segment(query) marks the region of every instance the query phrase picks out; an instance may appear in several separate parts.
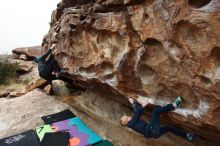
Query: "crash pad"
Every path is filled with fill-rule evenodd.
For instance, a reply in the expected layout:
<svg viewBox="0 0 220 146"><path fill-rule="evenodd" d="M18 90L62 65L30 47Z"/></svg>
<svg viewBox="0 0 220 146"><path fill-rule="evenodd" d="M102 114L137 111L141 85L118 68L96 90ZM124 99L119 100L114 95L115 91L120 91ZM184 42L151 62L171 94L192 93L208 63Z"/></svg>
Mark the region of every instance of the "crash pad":
<svg viewBox="0 0 220 146"><path fill-rule="evenodd" d="M0 146L39 146L39 142L37 137L34 131L33 130L29 130L29 131L24 132L16 135L5 138L0 140Z"/></svg>
<svg viewBox="0 0 220 146"><path fill-rule="evenodd" d="M74 114L68 109L65 110L58 113L53 114L41 117L45 124L50 124L61 121L76 117L75 114Z"/></svg>
<svg viewBox="0 0 220 146"><path fill-rule="evenodd" d="M77 146L85 146L89 145L94 144L102 140L102 138L96 134L88 127L86 125L79 117L74 117L76 118L73 118L66 120L54 123L52 125L53 130L58 131L68 131L70 135L70 140L78 143Z"/></svg>
<svg viewBox="0 0 220 146"><path fill-rule="evenodd" d="M38 127L35 129L36 133L39 138L39 139L41 142L43 138L45 134L45 133L49 133L54 132L54 131L50 125L45 125Z"/></svg>
<svg viewBox="0 0 220 146"><path fill-rule="evenodd" d="M104 140L98 143L93 145L94 146L114 146L111 142L107 140Z"/></svg>
<svg viewBox="0 0 220 146"><path fill-rule="evenodd" d="M47 133L45 134L43 139L40 144L40 146L69 146L69 133L67 132L55 132L53 133Z"/></svg>

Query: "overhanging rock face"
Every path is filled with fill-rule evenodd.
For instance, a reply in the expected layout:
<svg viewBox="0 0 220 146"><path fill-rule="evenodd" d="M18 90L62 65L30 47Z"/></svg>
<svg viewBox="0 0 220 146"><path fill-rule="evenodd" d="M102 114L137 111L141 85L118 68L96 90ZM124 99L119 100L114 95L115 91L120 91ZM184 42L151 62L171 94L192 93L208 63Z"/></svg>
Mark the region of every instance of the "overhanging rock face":
<svg viewBox="0 0 220 146"><path fill-rule="evenodd" d="M220 46L220 0L126 0L62 0L52 15L51 28L48 34L44 37L43 44L44 51L48 48L49 43L55 39L58 39L58 51L55 55L62 67L68 69L68 77L83 83L84 85L97 88L109 94L119 94L123 96L128 96L149 97L154 100L154 105L162 105L170 102L177 96L183 96L184 102L181 108L170 114L166 118L186 129L196 131L194 133L220 144Z"/></svg>

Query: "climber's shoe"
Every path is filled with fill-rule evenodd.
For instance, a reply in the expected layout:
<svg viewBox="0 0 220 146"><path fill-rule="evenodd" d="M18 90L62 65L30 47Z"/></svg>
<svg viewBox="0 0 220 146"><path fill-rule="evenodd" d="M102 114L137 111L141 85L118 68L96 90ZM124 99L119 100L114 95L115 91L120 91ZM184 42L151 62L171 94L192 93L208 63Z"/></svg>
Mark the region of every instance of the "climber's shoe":
<svg viewBox="0 0 220 146"><path fill-rule="evenodd" d="M175 108L179 107L182 101L182 97L178 96L173 103L173 105Z"/></svg>
<svg viewBox="0 0 220 146"><path fill-rule="evenodd" d="M61 71L57 73L56 72L56 77L59 78L61 74L63 74L65 72L64 69L61 69Z"/></svg>
<svg viewBox="0 0 220 146"><path fill-rule="evenodd" d="M189 141L193 141L194 135L193 133L187 133L187 138Z"/></svg>

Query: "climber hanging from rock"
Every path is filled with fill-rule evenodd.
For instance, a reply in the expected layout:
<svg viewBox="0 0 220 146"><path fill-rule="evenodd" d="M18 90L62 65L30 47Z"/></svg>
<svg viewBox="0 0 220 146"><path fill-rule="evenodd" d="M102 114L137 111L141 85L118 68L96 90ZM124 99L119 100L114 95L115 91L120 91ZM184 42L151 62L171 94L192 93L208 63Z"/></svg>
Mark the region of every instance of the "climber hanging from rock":
<svg viewBox="0 0 220 146"><path fill-rule="evenodd" d="M166 106L154 108L152 113L151 116L150 122L148 123L143 120L140 119L142 113L144 109L148 104L148 100L147 102L146 100L138 103L140 103L140 107L137 103L133 98L129 97L128 99L131 104L134 111L133 117L127 116L122 116L120 120L121 125L126 126L138 132L143 134L146 138L158 138L164 134L168 132L170 132L176 135L186 138L190 141L194 140L193 139L194 134L190 133L186 133L183 131L174 127L171 125L166 125L162 127L160 127L160 119L159 115L162 113L165 113L173 110L181 105L182 99L181 97L177 97L175 101L173 103L169 104L166 105Z"/></svg>
<svg viewBox="0 0 220 146"><path fill-rule="evenodd" d="M61 69L57 61L54 57L52 52L56 52L56 45L58 44L54 43L52 45L42 56L36 57L34 61L38 64L38 69L40 77L41 77L46 80L51 84L53 80L54 80L58 79L60 75L63 71L63 69ZM46 59L49 55L49 59L47 61Z"/></svg>

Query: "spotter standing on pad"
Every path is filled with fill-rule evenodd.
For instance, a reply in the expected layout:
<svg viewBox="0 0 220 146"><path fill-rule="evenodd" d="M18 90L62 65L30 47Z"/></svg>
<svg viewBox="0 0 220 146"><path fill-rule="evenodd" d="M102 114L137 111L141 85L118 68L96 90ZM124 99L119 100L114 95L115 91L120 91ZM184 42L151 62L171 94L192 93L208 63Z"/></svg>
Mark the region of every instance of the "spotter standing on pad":
<svg viewBox="0 0 220 146"><path fill-rule="evenodd" d="M149 104L148 103L147 101L141 103L141 106L138 105L133 99L129 97L128 99L131 104L134 111L133 117L127 116L122 116L120 121L121 125L126 126L138 132L143 134L146 138L158 138L164 134L168 132L170 132L176 135L186 138L190 141L192 141L194 135L191 133L185 133L185 132L170 125L166 125L162 127L160 127L160 119L159 115L162 113L165 113L173 110L178 107L181 103L182 101L181 97L177 97L175 101L173 103L169 104L166 105L166 106L154 108L152 113L151 116L150 122L148 123L145 121L140 119L142 112L143 114L144 107Z"/></svg>

